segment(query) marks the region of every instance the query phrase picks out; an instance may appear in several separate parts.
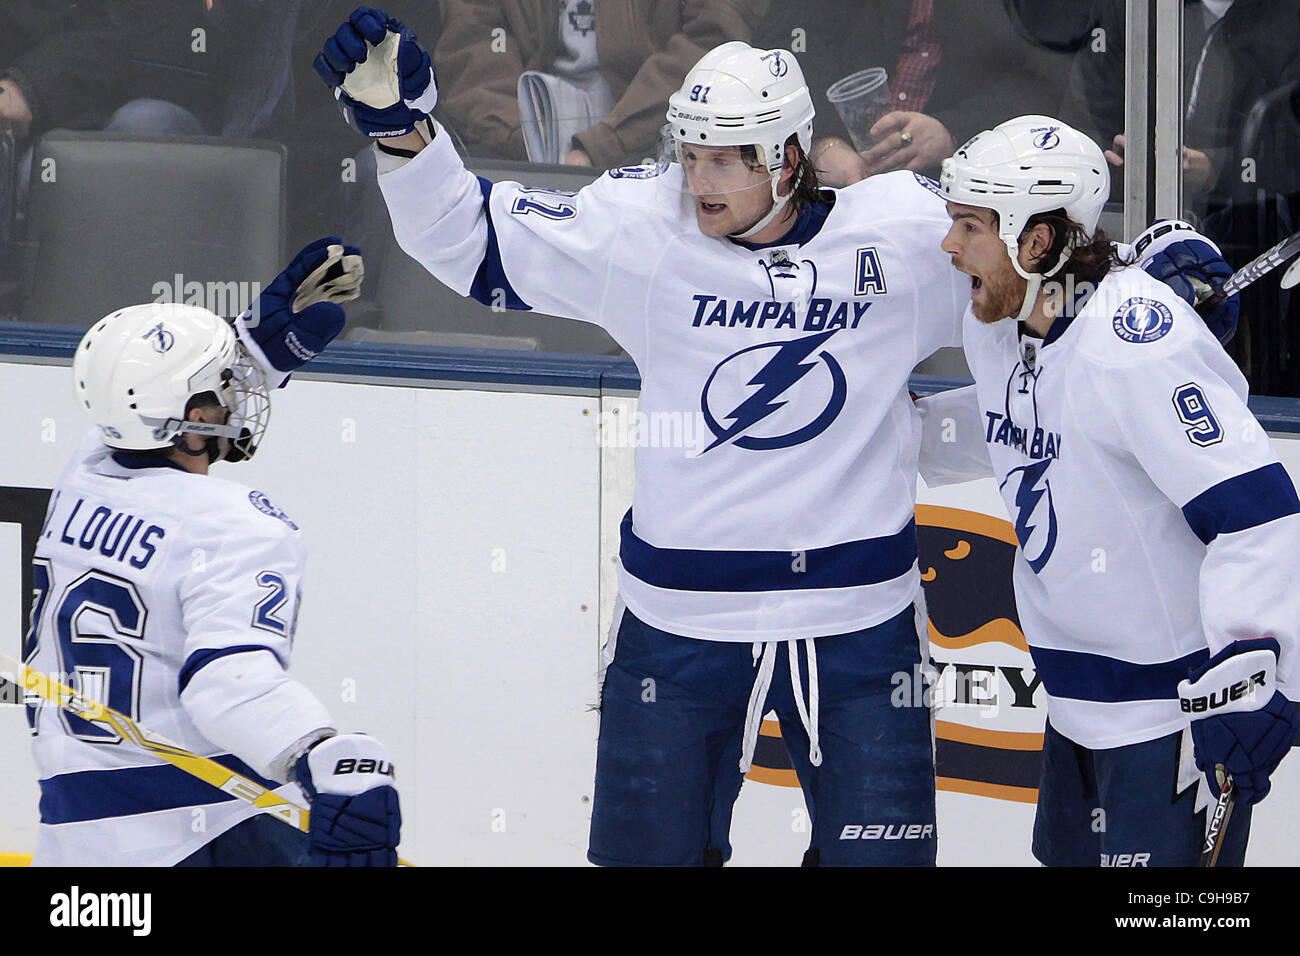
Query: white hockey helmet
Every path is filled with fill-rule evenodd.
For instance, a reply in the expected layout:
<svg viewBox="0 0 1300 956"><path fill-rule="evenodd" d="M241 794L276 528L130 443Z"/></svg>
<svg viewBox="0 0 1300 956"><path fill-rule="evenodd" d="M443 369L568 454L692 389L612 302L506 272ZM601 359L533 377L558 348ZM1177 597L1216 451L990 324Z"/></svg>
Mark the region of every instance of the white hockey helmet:
<svg viewBox="0 0 1300 956"><path fill-rule="evenodd" d="M740 41L731 41L714 48L697 62L687 74L680 89L669 97L667 132L680 150L682 143L710 147L754 146L759 162L770 178L774 208L762 221L743 235L749 235L764 227L782 210L793 191L782 197L777 191L785 159L785 143L794 135L806 155L811 148L814 107L800 67L794 56L786 50L760 50Z"/></svg>
<svg viewBox="0 0 1300 956"><path fill-rule="evenodd" d="M217 438L226 437L232 441L226 460L237 461L252 457L269 421L270 404L266 382L228 322L206 309L190 305L155 303L124 308L104 317L87 331L76 351L73 365L76 400L96 424L106 445L123 450L151 450L170 447L181 434L195 434L209 438L209 459L217 459ZM210 392L230 414L225 425L186 421L190 399Z"/></svg>
<svg viewBox="0 0 1300 956"><path fill-rule="evenodd" d="M940 184L943 194L951 202L992 209L999 215L999 235L1007 245L1014 268L1022 277L1032 280L1055 274L1068 260L1073 248L1067 243L1058 262L1043 274L1030 274L1019 264L1019 237L1032 215L1061 209L1092 238L1110 190L1109 167L1101 149L1092 139L1059 121L1046 116L1030 115L1014 118L974 136L943 163Z"/></svg>

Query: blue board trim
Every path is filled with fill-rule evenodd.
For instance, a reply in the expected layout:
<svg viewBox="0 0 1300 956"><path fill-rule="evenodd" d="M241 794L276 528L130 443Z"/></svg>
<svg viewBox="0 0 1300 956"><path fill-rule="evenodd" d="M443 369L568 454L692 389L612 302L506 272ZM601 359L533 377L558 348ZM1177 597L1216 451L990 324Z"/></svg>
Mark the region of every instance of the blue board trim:
<svg viewBox="0 0 1300 956"><path fill-rule="evenodd" d="M307 367L313 378L345 377L514 386L535 386L555 389L636 391L640 386L640 375L631 359L624 357L464 349L437 349L428 347L335 342ZM70 362L85 328L8 321L0 326L0 356L27 357ZM1252 395L1249 407L1268 432L1300 434L1300 399ZM910 378L910 387L919 397L971 384L971 380L922 375Z"/></svg>

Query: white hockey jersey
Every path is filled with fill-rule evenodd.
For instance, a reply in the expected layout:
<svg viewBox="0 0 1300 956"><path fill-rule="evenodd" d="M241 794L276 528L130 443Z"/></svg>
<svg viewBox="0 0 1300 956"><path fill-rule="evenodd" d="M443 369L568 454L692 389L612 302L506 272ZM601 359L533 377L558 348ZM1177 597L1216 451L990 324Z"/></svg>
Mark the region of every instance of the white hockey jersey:
<svg viewBox="0 0 1300 956"><path fill-rule="evenodd" d="M299 739L331 724L327 711L304 689L291 709L247 732L239 759L204 737L195 719L211 718L213 727L230 725L229 700L182 701L184 689L204 686L194 679L207 667L245 655L270 654L287 668L301 590L305 550L298 527L263 494L217 477L196 475L158 461L104 447L94 433L87 438L53 491L35 555L32 624L23 647L27 665L57 678L189 750L214 759L274 789L280 783L265 778L271 760ZM37 865L173 865L256 811L252 807L117 738L113 733L53 706L28 703L41 791ZM296 786L278 792L301 801Z"/></svg>
<svg viewBox="0 0 1300 956"><path fill-rule="evenodd" d="M968 283L938 247L950 224L935 184L907 172L878 176L836 193L829 214L805 213L780 244L757 249L703 235L683 195L680 167L614 169L574 196L474 178L443 134L409 163L382 156L380 180L400 246L449 287L483 301L599 323L632 355L643 377L638 412L653 430L703 433L698 442L649 442L637 448L634 502L621 534L620 593L628 608L649 625L677 634L721 641L787 640L848 632L886 621L913 601L919 589L913 517L918 420L906 384L914 365L941 347L957 345Z"/></svg>
<svg viewBox="0 0 1300 956"><path fill-rule="evenodd" d="M1134 266L1109 274L1073 320L1059 318L1044 339L1021 335L1016 321L982 324L967 310L963 343L976 386L922 400L927 423L920 473L932 485L979 476L982 445L1019 539L1013 579L1020 622L1049 698L1049 720L1058 731L1086 748L1102 749L1153 739L1186 727L1175 689L1188 670L1234 640L1274 636L1282 647L1278 681L1294 683L1300 610L1296 573L1300 544L1300 502L1264 431L1247 408L1247 384L1236 366L1194 312L1165 285ZM948 435L969 440L956 453L937 436L946 418Z"/></svg>

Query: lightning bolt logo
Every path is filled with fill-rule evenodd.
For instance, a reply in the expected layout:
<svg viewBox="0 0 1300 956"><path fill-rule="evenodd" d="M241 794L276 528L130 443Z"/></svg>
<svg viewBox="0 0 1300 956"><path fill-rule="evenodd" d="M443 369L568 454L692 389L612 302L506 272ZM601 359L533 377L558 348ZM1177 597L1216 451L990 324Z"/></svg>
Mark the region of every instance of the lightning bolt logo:
<svg viewBox="0 0 1300 956"><path fill-rule="evenodd" d="M1054 460L1049 458L1012 470L1002 484L1002 488L1020 472L1020 482L1014 499L1017 512L1015 523L1015 531L1028 564L1037 575L1045 565L1054 551L1057 535L1057 524L1051 497L1050 486L1046 481L1042 481L1043 488L1038 487L1047 469ZM1046 540L1036 556L1031 557L1029 551L1029 541L1039 525L1030 522L1032 517L1045 495L1047 499L1047 522Z"/></svg>
<svg viewBox="0 0 1300 956"><path fill-rule="evenodd" d="M828 352L820 352L813 361L808 359L838 330L832 330L781 343L752 346L728 357L716 367L706 383L702 397L702 408L705 419L716 439L701 454L727 442L751 450L765 450L788 447L807 441L824 431L842 410L847 394L846 381L841 367ZM759 438L745 435L752 428L789 403L785 400L777 401L813 370L824 363L832 377L832 394L829 404L810 423L786 435ZM758 388L723 417L730 424L722 426L710 411L708 397L720 371L736 358L759 349L775 349L776 353L746 384Z"/></svg>

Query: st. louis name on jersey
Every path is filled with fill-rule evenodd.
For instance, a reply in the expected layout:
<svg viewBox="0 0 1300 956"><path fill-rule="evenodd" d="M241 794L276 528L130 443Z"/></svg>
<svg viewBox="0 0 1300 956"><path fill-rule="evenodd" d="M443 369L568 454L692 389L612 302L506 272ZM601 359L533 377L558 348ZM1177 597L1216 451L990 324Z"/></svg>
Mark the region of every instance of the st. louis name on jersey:
<svg viewBox="0 0 1300 956"><path fill-rule="evenodd" d="M613 170L575 195L478 180L465 169L442 133L409 162L381 155L381 182L400 245L450 288L485 301L598 323L633 357L642 375L639 415L701 417L709 431L695 447L639 447L634 502L621 531L620 594L637 618L671 633L721 641L788 640L852 631L886 621L913 601L919 589L913 509L918 417L908 397L907 378L918 361L958 341L967 285L938 247L950 223L933 184L907 172L882 175L825 195L830 202L806 209L780 243L758 248L701 234L678 167Z"/></svg>
<svg viewBox="0 0 1300 956"><path fill-rule="evenodd" d="M202 689L210 676L252 655L269 654L287 668L299 602L305 550L298 527L262 493L216 477L192 474L159 459L108 449L93 433L84 442L53 491L34 557L32 621L22 649L28 666L69 684L192 752L211 757L273 789L281 785L268 777L273 759L301 737L332 725L328 714L304 688L295 708L237 734L242 761L204 735L198 725L225 728L239 721L237 696ZM108 729L33 698L27 707L41 789L37 865L172 865L258 810L124 741Z"/></svg>
<svg viewBox="0 0 1300 956"><path fill-rule="evenodd" d="M972 448L944 460L945 448L928 434L944 417L983 448L1020 543L1013 578L1021 623L1048 697L1051 726L1085 748L1102 749L1154 739L1185 727L1175 688L1188 671L1234 640L1273 636L1282 646L1279 682L1294 681L1300 594L1294 586L1294 557L1300 550L1300 502L1265 433L1246 406L1247 385L1239 370L1195 313L1165 285L1132 266L1108 275L1074 318L1059 317L1043 340L1022 333L1014 320L983 325L967 310L963 346L977 385L927 400L922 476L941 484L980 473Z"/></svg>

